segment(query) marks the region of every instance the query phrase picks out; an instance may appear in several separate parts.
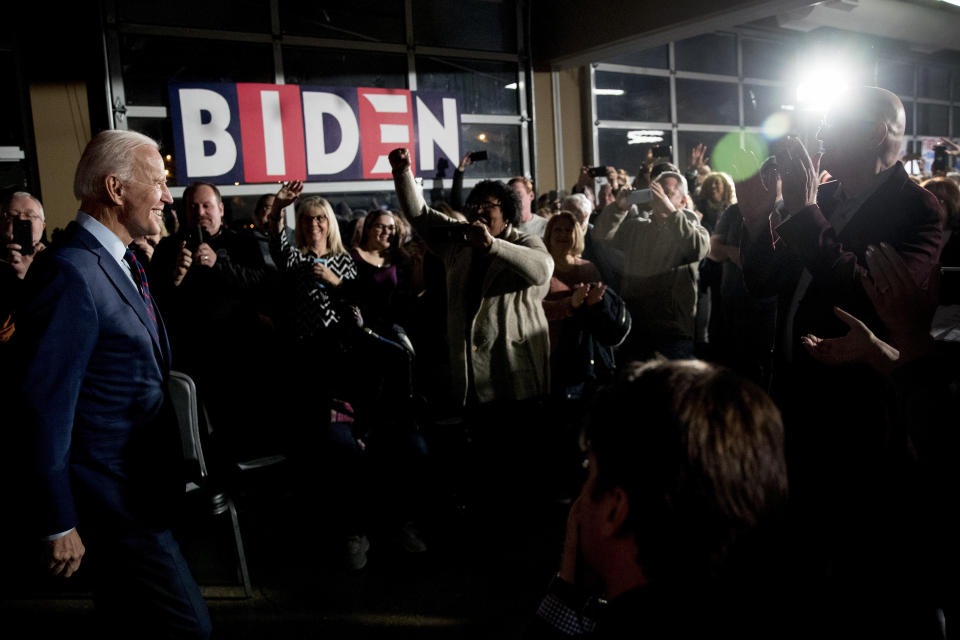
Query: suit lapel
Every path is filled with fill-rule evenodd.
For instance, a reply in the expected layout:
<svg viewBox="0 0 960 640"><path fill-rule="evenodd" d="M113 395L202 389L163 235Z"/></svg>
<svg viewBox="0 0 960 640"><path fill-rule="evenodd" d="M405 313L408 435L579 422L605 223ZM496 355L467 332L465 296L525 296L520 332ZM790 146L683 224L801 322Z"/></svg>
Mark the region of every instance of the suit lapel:
<svg viewBox="0 0 960 640"><path fill-rule="evenodd" d="M154 324L143 298L132 281L105 247L83 228L79 229L85 234L83 239L88 248L98 256L98 264L124 301L134 310L140 321L147 330L162 361L169 361L169 346L165 349L161 342L166 343L165 333L158 317L158 327L161 337L153 330Z"/></svg>

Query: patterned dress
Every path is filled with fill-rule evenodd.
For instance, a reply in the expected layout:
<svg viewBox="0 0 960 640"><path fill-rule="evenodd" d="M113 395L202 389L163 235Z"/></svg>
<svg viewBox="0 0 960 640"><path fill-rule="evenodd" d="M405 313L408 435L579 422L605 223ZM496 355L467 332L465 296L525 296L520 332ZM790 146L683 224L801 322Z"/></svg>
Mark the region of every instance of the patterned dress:
<svg viewBox="0 0 960 640"><path fill-rule="evenodd" d="M294 286L294 326L299 338L313 337L327 328L338 323L341 318L341 300L337 290L317 279L313 272L313 266L317 256L312 251L304 253L289 243L284 233L270 235L271 250L274 254L274 259L281 271L292 277ZM357 273L356 265L352 257L346 253L328 254L321 259L327 259L327 267L342 280L356 279Z"/></svg>

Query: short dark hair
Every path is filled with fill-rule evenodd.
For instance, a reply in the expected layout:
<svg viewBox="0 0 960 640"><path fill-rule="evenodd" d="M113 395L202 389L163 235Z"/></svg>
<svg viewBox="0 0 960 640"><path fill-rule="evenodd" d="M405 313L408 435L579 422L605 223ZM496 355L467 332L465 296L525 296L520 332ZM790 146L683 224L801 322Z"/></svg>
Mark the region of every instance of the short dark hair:
<svg viewBox="0 0 960 640"><path fill-rule="evenodd" d="M661 162L653 166L650 173L650 180L653 181L656 177L662 173L667 172L681 173L678 167L672 163L668 162Z"/></svg>
<svg viewBox="0 0 960 640"><path fill-rule="evenodd" d="M254 211L258 211L265 207L267 200L276 196L272 193L268 193L260 196L255 204Z"/></svg>
<svg viewBox="0 0 960 640"><path fill-rule="evenodd" d="M638 549L637 561L650 580L708 579L724 574L726 558L739 538L779 510L786 498L787 482L781 415L765 391L729 370L703 362L655 360L627 365L617 381L599 394L592 416L583 433L586 447L596 456L597 471L596 494L619 487L627 494L629 507L625 528L635 536Z"/></svg>
<svg viewBox="0 0 960 640"><path fill-rule="evenodd" d="M219 203L222 203L222 196L217 186L209 182L195 181L186 188L183 193L182 200L185 206L189 207L190 198L197 189L204 186L212 189L215 194L216 198Z"/></svg>
<svg viewBox="0 0 960 640"><path fill-rule="evenodd" d="M515 191L502 181L485 180L477 184L470 193L466 202L467 207L478 205L488 197L493 197L499 201L505 222L515 226L519 224L522 208L522 203L520 197Z"/></svg>

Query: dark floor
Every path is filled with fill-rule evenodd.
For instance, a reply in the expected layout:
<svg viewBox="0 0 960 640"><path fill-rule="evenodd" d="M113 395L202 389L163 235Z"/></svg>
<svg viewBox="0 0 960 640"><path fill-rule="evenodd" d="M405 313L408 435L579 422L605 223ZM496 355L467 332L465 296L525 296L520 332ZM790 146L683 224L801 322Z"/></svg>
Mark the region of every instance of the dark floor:
<svg viewBox="0 0 960 640"><path fill-rule="evenodd" d="M518 638L557 564L568 506L559 500L545 498L463 507L455 497L438 501L421 524L428 551L419 555L402 551L393 531L371 531L368 567L356 573L339 567L341 541L319 515L318 499L309 491L296 491L293 476L282 466L256 472L234 491L254 592L253 598L245 598L236 577L233 541L228 516L194 522L196 526L181 533L181 545L209 604L217 638ZM68 582L44 577L20 554L16 569L7 573L0 610L5 638L40 638L97 637L92 602L86 592L82 571Z"/></svg>

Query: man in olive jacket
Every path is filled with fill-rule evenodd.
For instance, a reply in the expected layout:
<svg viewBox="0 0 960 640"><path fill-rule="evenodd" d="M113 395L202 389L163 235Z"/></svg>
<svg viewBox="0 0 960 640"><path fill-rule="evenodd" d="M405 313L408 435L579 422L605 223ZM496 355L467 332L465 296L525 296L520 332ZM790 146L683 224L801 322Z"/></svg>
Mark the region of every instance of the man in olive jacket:
<svg viewBox="0 0 960 640"><path fill-rule="evenodd" d="M462 406L500 401L519 401L546 395L549 388L549 337L542 302L548 291L554 264L541 239L518 231L515 226L519 208L512 190L503 183L488 181L478 184L471 193L466 207L470 224L463 224L428 207L414 180L407 149L396 149L389 155L401 209L425 240L429 248L443 259L446 269L448 302L447 327L453 399Z"/></svg>

